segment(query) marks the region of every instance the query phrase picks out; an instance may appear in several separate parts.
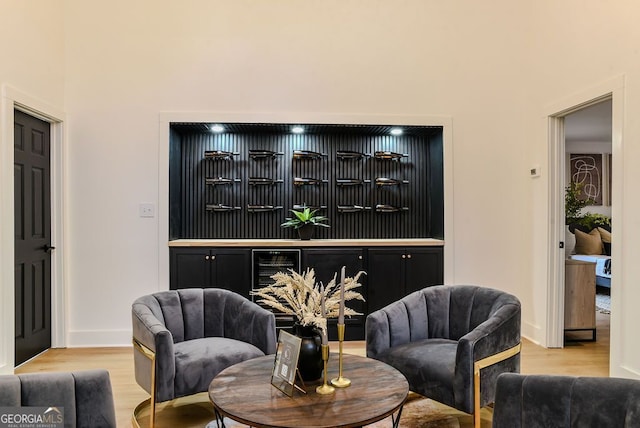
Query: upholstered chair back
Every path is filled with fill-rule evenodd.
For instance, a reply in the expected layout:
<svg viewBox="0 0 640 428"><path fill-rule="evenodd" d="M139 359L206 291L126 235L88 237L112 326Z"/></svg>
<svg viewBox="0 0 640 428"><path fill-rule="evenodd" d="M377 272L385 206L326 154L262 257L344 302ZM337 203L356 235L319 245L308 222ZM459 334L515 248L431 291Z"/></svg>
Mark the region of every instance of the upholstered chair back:
<svg viewBox="0 0 640 428"><path fill-rule="evenodd" d="M514 296L495 289L468 285L451 287L443 286L433 286L417 291L390 305L385 308L390 335L381 339L386 342L380 349L384 349L426 339L445 339L457 341L484 322L491 318L504 316L513 326L509 331L513 332L513 343L519 343L520 325L520 317L513 316L515 307L519 314L520 302ZM369 337L367 341L367 351L369 356L375 357L378 353L374 337Z"/></svg>
<svg viewBox="0 0 640 428"><path fill-rule="evenodd" d="M63 408L64 428L116 428L116 421L114 403L109 373L105 370L86 370L71 372L50 372L30 373L15 375L0 375L0 407L52 407Z"/></svg>
<svg viewBox="0 0 640 428"><path fill-rule="evenodd" d="M163 324L170 332L173 338L173 343L179 343L188 340L210 337L224 337L254 344L266 354L274 352L274 343L263 339L269 338L270 324L246 322L254 317L255 306L251 302L238 294L222 289L189 289L164 291L140 297L133 304L134 312L140 317L151 315ZM242 324L237 320L243 320Z"/></svg>
<svg viewBox="0 0 640 428"><path fill-rule="evenodd" d="M523 375L508 373L498 376L492 428L542 428L546 427L569 428L598 427L640 427L640 380L615 378L536 375Z"/></svg>

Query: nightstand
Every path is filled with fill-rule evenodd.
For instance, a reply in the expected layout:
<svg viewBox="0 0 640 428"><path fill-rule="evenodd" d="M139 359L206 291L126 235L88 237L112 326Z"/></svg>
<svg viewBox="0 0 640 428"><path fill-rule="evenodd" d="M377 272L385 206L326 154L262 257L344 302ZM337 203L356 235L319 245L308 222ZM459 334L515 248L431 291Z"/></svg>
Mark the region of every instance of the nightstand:
<svg viewBox="0 0 640 428"><path fill-rule="evenodd" d="M570 259L565 259L565 298L564 331L592 331L592 341L596 341L596 325L595 302L596 289L595 278L595 263Z"/></svg>

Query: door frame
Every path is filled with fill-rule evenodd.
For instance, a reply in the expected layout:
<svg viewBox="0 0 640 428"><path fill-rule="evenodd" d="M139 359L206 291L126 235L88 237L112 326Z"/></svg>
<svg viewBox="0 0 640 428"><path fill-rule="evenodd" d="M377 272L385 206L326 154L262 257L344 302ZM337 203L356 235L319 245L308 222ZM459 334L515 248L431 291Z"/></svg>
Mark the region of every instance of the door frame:
<svg viewBox="0 0 640 428"><path fill-rule="evenodd" d="M0 107L0 204L0 303L1 312L0 325L6 326L0 330L0 373L13 373L15 362L15 294L14 261L15 257L14 202L14 108L50 123L51 131L51 243L57 249L52 253L51 266L51 347L65 347L67 343L66 332L67 321L65 276L64 213L65 199L64 184L65 148L66 144L64 128L65 116L62 110L6 84L2 88L2 96Z"/></svg>
<svg viewBox="0 0 640 428"><path fill-rule="evenodd" d="M559 243L564 240L565 227L564 220L565 143L564 138L564 117L578 110L608 99L612 99L612 201L612 222L618 230L624 230L624 221L622 208L623 180L623 158L624 76L619 76L579 92L547 107L544 115L547 119L549 164L548 247L547 316L547 347L564 347L564 250L559 248ZM620 342L622 313L617 303L623 292L620 279L624 263L622 249L623 234L616 232L616 238L612 244L612 251L616 256L616 274L612 276L612 290L611 297L612 303L610 353L610 373L618 360L616 350Z"/></svg>

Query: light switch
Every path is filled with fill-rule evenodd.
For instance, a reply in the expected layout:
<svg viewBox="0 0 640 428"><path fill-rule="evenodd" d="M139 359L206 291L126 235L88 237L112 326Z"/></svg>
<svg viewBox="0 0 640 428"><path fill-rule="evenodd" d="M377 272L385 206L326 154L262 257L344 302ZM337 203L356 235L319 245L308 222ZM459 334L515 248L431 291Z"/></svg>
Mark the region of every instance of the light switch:
<svg viewBox="0 0 640 428"><path fill-rule="evenodd" d="M139 206L139 216L145 218L151 218L155 217L155 205L151 203L141 203Z"/></svg>
<svg viewBox="0 0 640 428"><path fill-rule="evenodd" d="M540 176L540 167L539 165L535 165L530 168L530 176L531 178L535 178Z"/></svg>

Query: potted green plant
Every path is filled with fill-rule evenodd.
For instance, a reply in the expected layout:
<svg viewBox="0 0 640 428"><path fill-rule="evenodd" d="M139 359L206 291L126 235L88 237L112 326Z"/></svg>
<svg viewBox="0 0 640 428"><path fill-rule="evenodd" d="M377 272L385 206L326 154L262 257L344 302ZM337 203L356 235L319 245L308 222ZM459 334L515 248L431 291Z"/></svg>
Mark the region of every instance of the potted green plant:
<svg viewBox="0 0 640 428"><path fill-rule="evenodd" d="M565 189L565 225L571 225L576 223L586 216L582 212L583 208L592 203L593 200L581 198L582 192L582 183L571 182Z"/></svg>
<svg viewBox="0 0 640 428"><path fill-rule="evenodd" d="M602 214L597 214L589 212L582 212L582 209L587 206L593 204L594 200L587 198L582 200L581 196L582 184L573 182L566 187L565 200L565 224L569 226L571 233L577 227L588 231L596 227L611 226L611 218Z"/></svg>
<svg viewBox="0 0 640 428"><path fill-rule="evenodd" d="M573 225L582 227L580 229L591 230L597 227L611 227L611 220L608 216L601 214L587 212L583 216L579 218L574 221Z"/></svg>
<svg viewBox="0 0 640 428"><path fill-rule="evenodd" d="M313 210L306 206L302 211L292 209L293 217L287 218L285 222L281 224L281 227L286 228L294 228L298 233L301 240L309 240L313 235L315 227L330 227L330 225L325 223L329 220L327 217L317 214L317 209Z"/></svg>

